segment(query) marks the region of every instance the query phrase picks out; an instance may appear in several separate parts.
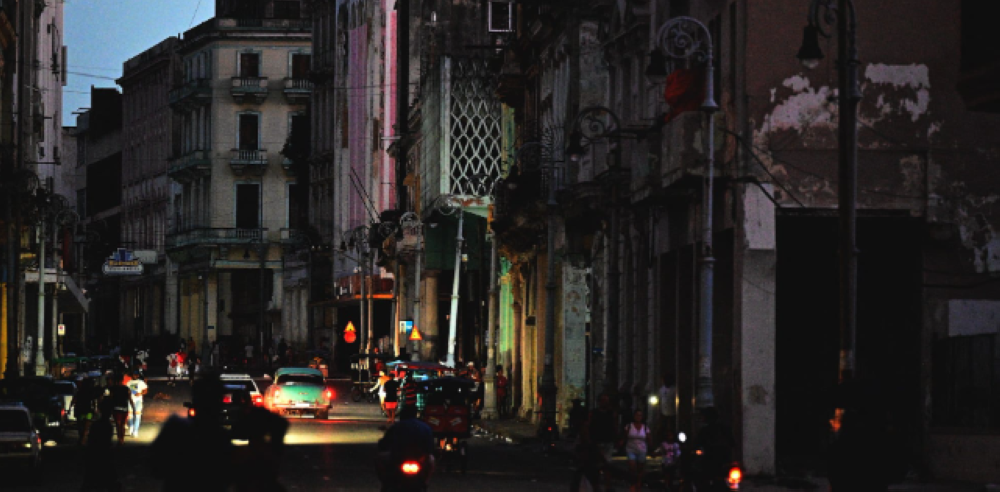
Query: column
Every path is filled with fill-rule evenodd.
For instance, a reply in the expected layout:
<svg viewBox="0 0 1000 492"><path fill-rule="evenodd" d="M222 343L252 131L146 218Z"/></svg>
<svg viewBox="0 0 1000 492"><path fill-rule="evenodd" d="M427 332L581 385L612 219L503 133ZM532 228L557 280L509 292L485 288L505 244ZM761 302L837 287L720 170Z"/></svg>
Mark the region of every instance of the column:
<svg viewBox="0 0 1000 492"><path fill-rule="evenodd" d="M737 290L742 308L739 313L741 332L736 334L739 338L738 346L741 353L742 431L743 467L748 475L773 474L775 470L775 401L776 281L776 234L774 205L758 187L745 185L743 189L743 242L738 241L737 254L743 257L742 268L736 275ZM765 184L769 194L772 185Z"/></svg>
<svg viewBox="0 0 1000 492"><path fill-rule="evenodd" d="M439 271L431 270L425 270L421 295L421 308L423 312L421 316L421 325L420 330L424 340L420 343L421 360L430 361L437 361L446 355L443 347L439 347L438 293L438 281Z"/></svg>

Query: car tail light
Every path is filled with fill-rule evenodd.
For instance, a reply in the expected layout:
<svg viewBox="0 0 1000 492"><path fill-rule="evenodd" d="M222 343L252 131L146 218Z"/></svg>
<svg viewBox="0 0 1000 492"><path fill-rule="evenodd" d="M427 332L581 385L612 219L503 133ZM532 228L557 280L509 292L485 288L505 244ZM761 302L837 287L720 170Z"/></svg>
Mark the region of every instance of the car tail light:
<svg viewBox="0 0 1000 492"><path fill-rule="evenodd" d="M333 392L331 389L327 389L325 392L325 396L327 400L332 400L333 398Z"/></svg>
<svg viewBox="0 0 1000 492"><path fill-rule="evenodd" d="M61 409L61 417L65 417L66 413L66 410L65 409Z"/></svg>
<svg viewBox="0 0 1000 492"><path fill-rule="evenodd" d="M421 468L419 462L407 461L402 464L401 469L404 474L409 475L415 475L419 473Z"/></svg>
<svg viewBox="0 0 1000 492"><path fill-rule="evenodd" d="M263 404L263 396L259 395L255 395L253 398L254 404L259 406Z"/></svg>
<svg viewBox="0 0 1000 492"><path fill-rule="evenodd" d="M734 465L729 472L728 479L728 483L730 490L738 490L740 483L742 479L742 472L739 466Z"/></svg>
<svg viewBox="0 0 1000 492"><path fill-rule="evenodd" d="M280 396L281 392L280 389L275 389L273 396L273 397L276 401Z"/></svg>
<svg viewBox="0 0 1000 492"><path fill-rule="evenodd" d="M191 417L195 417L196 412L194 408L189 408L188 411L188 416Z"/></svg>

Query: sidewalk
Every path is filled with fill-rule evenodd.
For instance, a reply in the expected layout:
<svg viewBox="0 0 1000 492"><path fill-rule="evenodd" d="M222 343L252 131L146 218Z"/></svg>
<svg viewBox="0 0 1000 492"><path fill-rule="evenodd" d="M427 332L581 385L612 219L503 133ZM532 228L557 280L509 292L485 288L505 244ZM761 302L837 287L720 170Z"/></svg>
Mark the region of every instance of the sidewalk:
<svg viewBox="0 0 1000 492"><path fill-rule="evenodd" d="M741 491L770 492L804 491L825 492L829 489L829 484L824 477L745 477L740 489ZM523 444L542 443L537 436L537 424L511 418L500 420L480 420L473 423L479 432L502 439L515 444ZM937 482L923 483L914 480L890 486L889 491L922 492L1000 492L1000 487L993 485L986 486L977 484ZM611 464L614 477L624 479L627 475L627 459L623 456L614 456ZM573 448L573 440L562 436L556 447L556 453L572 458ZM647 476L655 479L659 474L660 458L650 458L647 462Z"/></svg>

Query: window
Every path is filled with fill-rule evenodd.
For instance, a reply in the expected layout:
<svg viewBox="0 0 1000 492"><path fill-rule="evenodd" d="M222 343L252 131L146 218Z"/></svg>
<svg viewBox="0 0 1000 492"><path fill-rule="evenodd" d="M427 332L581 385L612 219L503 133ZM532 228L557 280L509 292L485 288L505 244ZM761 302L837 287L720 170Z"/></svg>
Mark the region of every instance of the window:
<svg viewBox="0 0 1000 492"><path fill-rule="evenodd" d="M260 77L260 53L240 53L239 58L239 76L242 78L253 78Z"/></svg>
<svg viewBox="0 0 1000 492"><path fill-rule="evenodd" d="M292 183L288 185L288 222L287 227L291 229L304 229L307 224L307 219L304 215L303 201L308 198L304 194L304 186Z"/></svg>
<svg viewBox="0 0 1000 492"><path fill-rule="evenodd" d="M997 355L997 334L982 334L980 335L951 337L935 342L933 352L933 421L936 426L974 428L1000 428L1000 394L1000 382L996 376L1000 359Z"/></svg>
<svg viewBox="0 0 1000 492"><path fill-rule="evenodd" d="M489 28L489 32L513 32L513 11L514 3L511 1L504 1L489 1L489 8L488 16Z"/></svg>
<svg viewBox="0 0 1000 492"><path fill-rule="evenodd" d="M276 0L274 3L274 18L279 19L301 19L300 4L298 0Z"/></svg>
<svg viewBox="0 0 1000 492"><path fill-rule="evenodd" d="M259 193L260 185L256 183L249 184L237 184L236 203L236 228L241 229L256 229L260 227L259 216L260 218L260 195Z"/></svg>
<svg viewBox="0 0 1000 492"><path fill-rule="evenodd" d="M238 125L239 129L237 144L239 150L259 150L259 132L260 124L259 120L260 116L258 113L240 113Z"/></svg>
<svg viewBox="0 0 1000 492"><path fill-rule="evenodd" d="M291 78L297 80L306 79L309 73L311 56L309 54L299 53L293 53L291 56Z"/></svg>

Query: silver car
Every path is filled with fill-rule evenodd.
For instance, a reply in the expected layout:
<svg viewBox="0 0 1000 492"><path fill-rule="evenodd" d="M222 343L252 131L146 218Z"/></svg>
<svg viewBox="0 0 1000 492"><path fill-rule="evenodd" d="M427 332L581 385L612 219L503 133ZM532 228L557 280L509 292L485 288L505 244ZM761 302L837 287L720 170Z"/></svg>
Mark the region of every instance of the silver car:
<svg viewBox="0 0 1000 492"><path fill-rule="evenodd" d="M15 466L22 466L27 465L32 471L37 471L41 464L42 439L32 423L30 411L24 406L18 403L0 403L0 465L15 464Z"/></svg>

